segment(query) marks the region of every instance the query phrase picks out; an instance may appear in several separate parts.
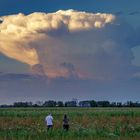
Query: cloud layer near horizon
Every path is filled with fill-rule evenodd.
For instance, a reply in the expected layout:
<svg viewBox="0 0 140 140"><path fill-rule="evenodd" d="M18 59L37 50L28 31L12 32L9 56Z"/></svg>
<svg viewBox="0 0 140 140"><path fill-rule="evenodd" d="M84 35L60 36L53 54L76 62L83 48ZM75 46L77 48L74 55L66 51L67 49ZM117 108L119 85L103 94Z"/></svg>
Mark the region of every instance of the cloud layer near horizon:
<svg viewBox="0 0 140 140"><path fill-rule="evenodd" d="M131 36L132 32L135 35L135 30L130 26L126 23L121 21L111 14L93 13L80 12L72 10L63 11L61 10L54 13L33 13L29 15L25 15L21 14L1 17L5 20L0 24L0 52L9 57L30 65L32 68L32 72L39 74L47 75L49 77L58 77L56 76L73 77L89 78L98 79L111 79L132 76L138 72L139 72L139 68L132 65L133 55L131 48L140 44L137 41L133 42L133 38L136 36Z"/></svg>

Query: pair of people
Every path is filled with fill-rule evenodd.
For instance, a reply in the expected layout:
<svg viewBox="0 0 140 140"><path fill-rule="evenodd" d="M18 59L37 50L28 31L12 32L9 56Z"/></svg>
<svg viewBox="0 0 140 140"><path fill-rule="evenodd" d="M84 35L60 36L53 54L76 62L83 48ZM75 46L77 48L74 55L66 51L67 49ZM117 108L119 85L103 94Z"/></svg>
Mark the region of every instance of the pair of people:
<svg viewBox="0 0 140 140"><path fill-rule="evenodd" d="M45 120L47 127L48 130L52 128L53 126L53 118L51 114L47 115L49 116L46 116ZM67 131L69 130L69 120L66 114L65 113L63 120L63 129Z"/></svg>

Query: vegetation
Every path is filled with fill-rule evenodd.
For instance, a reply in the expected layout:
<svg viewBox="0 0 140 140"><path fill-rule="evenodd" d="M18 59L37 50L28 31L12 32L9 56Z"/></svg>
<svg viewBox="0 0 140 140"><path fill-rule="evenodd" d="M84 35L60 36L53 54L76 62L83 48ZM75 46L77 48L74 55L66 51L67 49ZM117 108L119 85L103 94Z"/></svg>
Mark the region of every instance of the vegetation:
<svg viewBox="0 0 140 140"><path fill-rule="evenodd" d="M27 108L0 108L0 139L18 139L22 140L26 139L36 139L41 140L50 139L48 140L55 139L65 140L76 139L85 140L102 139L118 139L122 138L129 140L129 139L138 140L140 136L140 108L81 108L75 107L69 108L64 107L42 108L43 107L37 108ZM52 113L54 120L54 129L48 132L45 125L44 120L45 116L49 113ZM62 126L62 119L64 114L68 114L70 121L70 131L68 132L63 131Z"/></svg>
<svg viewBox="0 0 140 140"><path fill-rule="evenodd" d="M37 101L37 102L33 104L32 102L16 102L12 104L14 105L0 105L1 109L3 107L140 107L140 103L138 102L127 101L126 103L118 102L100 101L90 100L89 100L77 102L77 99L73 99L72 101L65 101L67 102L59 101L58 102L56 101L51 100L47 101Z"/></svg>

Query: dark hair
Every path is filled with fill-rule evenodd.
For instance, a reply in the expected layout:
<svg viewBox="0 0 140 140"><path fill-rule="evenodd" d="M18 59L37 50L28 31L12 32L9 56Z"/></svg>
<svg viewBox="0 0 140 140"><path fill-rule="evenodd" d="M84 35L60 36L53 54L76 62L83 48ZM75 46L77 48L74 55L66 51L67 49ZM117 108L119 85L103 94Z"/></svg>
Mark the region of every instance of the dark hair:
<svg viewBox="0 0 140 140"><path fill-rule="evenodd" d="M67 118L67 115L65 113L64 118Z"/></svg>

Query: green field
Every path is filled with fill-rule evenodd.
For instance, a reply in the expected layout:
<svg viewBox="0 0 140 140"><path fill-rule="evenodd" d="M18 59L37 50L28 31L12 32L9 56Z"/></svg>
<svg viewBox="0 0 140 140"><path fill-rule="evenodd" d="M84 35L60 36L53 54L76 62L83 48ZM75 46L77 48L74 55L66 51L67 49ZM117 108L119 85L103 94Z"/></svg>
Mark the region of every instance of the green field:
<svg viewBox="0 0 140 140"><path fill-rule="evenodd" d="M61 140L79 140L77 139L84 140L94 140L92 139L99 140L105 139L128 140L140 140L140 108L2 108L0 110L0 140L14 140L18 139L22 140L27 139L31 140L35 139L42 140L48 139ZM52 113L54 120L54 127L52 131L47 132L46 127L44 121L45 116L49 114L47 113ZM63 131L62 126L63 114L67 114L70 120L70 128L69 132Z"/></svg>

